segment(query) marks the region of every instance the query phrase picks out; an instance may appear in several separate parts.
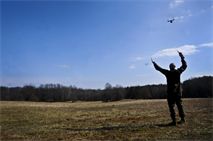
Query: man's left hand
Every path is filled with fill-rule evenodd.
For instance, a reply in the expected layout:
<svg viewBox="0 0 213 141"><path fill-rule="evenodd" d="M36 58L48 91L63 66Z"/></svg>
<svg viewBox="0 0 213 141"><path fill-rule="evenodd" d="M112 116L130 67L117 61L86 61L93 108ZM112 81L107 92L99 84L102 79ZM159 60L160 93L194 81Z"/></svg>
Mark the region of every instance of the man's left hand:
<svg viewBox="0 0 213 141"><path fill-rule="evenodd" d="M183 52L179 52L179 56L182 58L184 58L183 54L181 53Z"/></svg>

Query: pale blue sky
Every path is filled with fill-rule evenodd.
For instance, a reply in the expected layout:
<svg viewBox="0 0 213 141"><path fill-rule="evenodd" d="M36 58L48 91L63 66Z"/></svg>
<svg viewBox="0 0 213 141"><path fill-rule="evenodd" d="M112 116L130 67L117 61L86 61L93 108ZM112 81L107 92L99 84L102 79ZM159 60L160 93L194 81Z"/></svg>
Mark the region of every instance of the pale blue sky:
<svg viewBox="0 0 213 141"><path fill-rule="evenodd" d="M107 82L114 86L117 84L124 86L130 86L166 83L165 77L154 69L150 60L151 56L162 68L169 69L169 64L173 62L177 67L181 67L181 61L173 47L173 43L179 51L182 51L189 66L182 75L182 81L194 77L206 75L213 75L212 70L213 61L212 56L213 43L212 38L212 23L213 3L209 0L198 1L180 0L154 0L150 1L146 0L92 1L84 1L1 1L1 85L6 86L22 86L28 84L33 84L36 86L49 83L67 85L65 86L74 85L82 88L103 89ZM173 17L176 19L173 23L166 22Z"/></svg>

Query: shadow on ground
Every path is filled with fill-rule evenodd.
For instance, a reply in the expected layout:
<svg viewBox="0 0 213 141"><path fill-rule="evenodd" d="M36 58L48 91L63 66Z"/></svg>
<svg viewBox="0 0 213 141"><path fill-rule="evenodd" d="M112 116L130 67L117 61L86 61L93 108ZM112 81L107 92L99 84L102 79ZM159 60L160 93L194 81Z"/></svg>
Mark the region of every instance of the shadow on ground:
<svg viewBox="0 0 213 141"><path fill-rule="evenodd" d="M96 128L82 129L76 129L68 128L64 128L65 130L74 131L95 131L93 130L97 131L106 130L121 129L125 129L138 128L148 127L152 128L157 126L158 127L168 127L172 125L164 124L151 124L153 125L149 125L135 126L120 126L108 127Z"/></svg>

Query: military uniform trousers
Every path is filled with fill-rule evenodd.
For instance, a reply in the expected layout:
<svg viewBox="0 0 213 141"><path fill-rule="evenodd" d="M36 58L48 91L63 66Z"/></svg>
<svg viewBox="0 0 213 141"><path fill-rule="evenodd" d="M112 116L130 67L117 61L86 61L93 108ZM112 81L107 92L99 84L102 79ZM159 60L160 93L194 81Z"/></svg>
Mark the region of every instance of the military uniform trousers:
<svg viewBox="0 0 213 141"><path fill-rule="evenodd" d="M176 120L176 116L174 108L174 107L176 103L179 112L179 116L182 118L186 117L185 116L182 104L182 99L181 101L182 96L181 96L182 94L181 93L179 94L169 93L167 97L167 100L170 111L170 115L172 119L172 120Z"/></svg>

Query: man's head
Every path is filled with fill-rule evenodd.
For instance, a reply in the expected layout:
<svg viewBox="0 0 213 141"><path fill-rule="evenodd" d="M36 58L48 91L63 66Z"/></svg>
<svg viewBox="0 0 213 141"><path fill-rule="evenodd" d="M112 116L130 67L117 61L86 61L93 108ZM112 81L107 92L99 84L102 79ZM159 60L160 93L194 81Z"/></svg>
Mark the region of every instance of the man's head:
<svg viewBox="0 0 213 141"><path fill-rule="evenodd" d="M172 63L169 65L170 69L170 70L174 70L175 69L175 65L176 64Z"/></svg>

